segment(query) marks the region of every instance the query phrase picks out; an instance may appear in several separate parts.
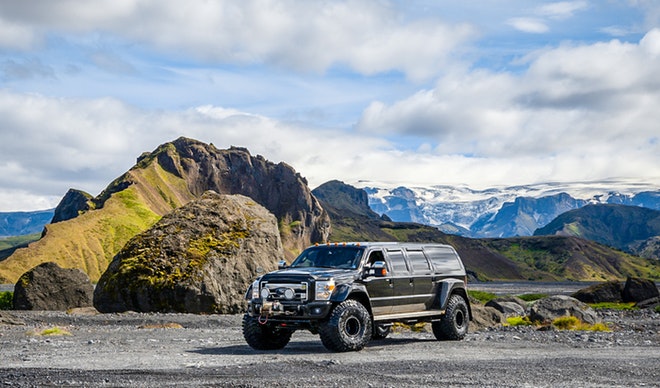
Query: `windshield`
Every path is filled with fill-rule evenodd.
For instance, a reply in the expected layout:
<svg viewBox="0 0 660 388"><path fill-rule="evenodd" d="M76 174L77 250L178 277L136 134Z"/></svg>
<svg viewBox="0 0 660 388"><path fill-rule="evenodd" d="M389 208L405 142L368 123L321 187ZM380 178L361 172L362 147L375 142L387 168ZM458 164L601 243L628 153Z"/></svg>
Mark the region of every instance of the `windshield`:
<svg viewBox="0 0 660 388"><path fill-rule="evenodd" d="M352 246L320 246L309 248L302 252L294 261L290 267L315 267L334 268L357 269L364 251L364 248Z"/></svg>

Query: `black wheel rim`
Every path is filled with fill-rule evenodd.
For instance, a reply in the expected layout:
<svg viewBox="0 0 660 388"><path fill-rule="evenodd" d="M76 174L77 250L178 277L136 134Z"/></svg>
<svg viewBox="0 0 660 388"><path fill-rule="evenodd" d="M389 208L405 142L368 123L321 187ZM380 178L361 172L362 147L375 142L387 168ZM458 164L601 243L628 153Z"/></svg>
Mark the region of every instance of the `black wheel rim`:
<svg viewBox="0 0 660 388"><path fill-rule="evenodd" d="M347 335L353 337L355 337L359 335L361 331L362 327L362 323L361 322L358 318L354 316L349 316L351 317L348 317L344 325L344 329Z"/></svg>
<svg viewBox="0 0 660 388"><path fill-rule="evenodd" d="M465 316L463 311L459 309L458 309L454 317L454 320L456 327L461 328L464 326L465 322Z"/></svg>

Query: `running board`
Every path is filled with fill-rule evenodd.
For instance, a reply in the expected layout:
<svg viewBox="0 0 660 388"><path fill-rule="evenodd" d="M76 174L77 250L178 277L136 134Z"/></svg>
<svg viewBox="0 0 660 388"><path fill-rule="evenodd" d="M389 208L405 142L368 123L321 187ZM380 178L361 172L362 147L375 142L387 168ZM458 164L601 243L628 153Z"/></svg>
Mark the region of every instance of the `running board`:
<svg viewBox="0 0 660 388"><path fill-rule="evenodd" d="M390 314L375 316L373 317L374 322L385 321L391 321L404 320L427 317L433 316L437 316L439 317L445 313L445 310L432 310L430 311L426 311L414 313L402 313Z"/></svg>

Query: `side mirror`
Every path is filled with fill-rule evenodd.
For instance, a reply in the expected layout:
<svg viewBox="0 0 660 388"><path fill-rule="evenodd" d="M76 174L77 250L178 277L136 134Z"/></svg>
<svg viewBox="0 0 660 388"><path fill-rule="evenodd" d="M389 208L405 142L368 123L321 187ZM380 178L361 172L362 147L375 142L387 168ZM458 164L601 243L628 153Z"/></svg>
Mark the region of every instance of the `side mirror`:
<svg viewBox="0 0 660 388"><path fill-rule="evenodd" d="M285 260L282 260L278 262L278 269L285 269L287 266L287 264Z"/></svg>
<svg viewBox="0 0 660 388"><path fill-rule="evenodd" d="M377 261L371 265L366 267L366 271L365 275L367 276L371 276L380 277L387 276L387 267L385 262L383 261Z"/></svg>

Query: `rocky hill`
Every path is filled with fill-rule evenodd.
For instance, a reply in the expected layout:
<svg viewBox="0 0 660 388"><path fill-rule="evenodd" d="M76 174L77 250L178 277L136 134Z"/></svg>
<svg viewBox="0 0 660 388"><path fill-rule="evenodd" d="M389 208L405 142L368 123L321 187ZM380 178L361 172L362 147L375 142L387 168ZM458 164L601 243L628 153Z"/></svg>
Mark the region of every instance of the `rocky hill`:
<svg viewBox="0 0 660 388"><path fill-rule="evenodd" d="M635 206L617 205L589 205L582 208L570 211L560 215L546 226L535 231L534 236L551 235L576 236L591 240L632 253L645 257L659 259L658 250L658 240L660 240L660 211Z"/></svg>
<svg viewBox="0 0 660 388"><path fill-rule="evenodd" d="M613 249L595 242L574 237L559 236L545 237L526 237L495 239L475 239L446 234L430 226L416 223L394 222L379 216L368 208L368 198L358 192L363 191L334 180L317 188L313 192L329 212L333 227L330 237L331 241L360 241L364 240L437 242L451 244L458 250L471 276L484 280L520 280L561 281L566 280L595 281L621 279L631 276L660 279L660 264Z"/></svg>
<svg viewBox="0 0 660 388"><path fill-rule="evenodd" d="M44 237L25 248L16 250L12 255L0 263L0 283L13 283L21 274L43 262L54 261L66 268L81 268L93 281L97 281L114 256L132 237L152 226L164 215L200 196L209 189L222 194L241 194L251 198L274 214L277 219L285 254L290 258L312 242L325 241L330 229L329 217L311 193L306 180L285 163L274 164L260 156L252 156L247 149L234 147L222 151L212 145L183 137L160 146L152 152L142 154L130 170L115 180L97 197L76 190L70 191L58 207L54 218L60 221L46 226Z"/></svg>

